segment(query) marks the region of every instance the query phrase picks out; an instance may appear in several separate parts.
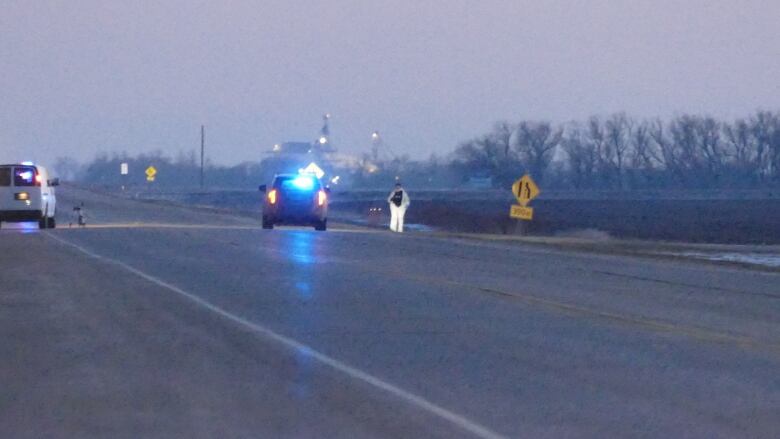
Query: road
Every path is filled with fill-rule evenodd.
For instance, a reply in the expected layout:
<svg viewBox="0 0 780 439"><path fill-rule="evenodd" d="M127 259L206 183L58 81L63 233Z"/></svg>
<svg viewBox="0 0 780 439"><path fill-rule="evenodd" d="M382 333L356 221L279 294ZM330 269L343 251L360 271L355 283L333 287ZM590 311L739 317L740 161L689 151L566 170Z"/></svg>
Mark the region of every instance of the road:
<svg viewBox="0 0 780 439"><path fill-rule="evenodd" d="M336 227L325 233L293 228L264 231L254 219L184 208L136 202L64 187L59 196L63 215L74 203L85 201L90 223L86 229L68 228L65 214L58 219L61 228L49 231L3 226L0 242L0 437L708 437L776 437L780 427L780 275L699 263L574 252L504 243Z"/></svg>

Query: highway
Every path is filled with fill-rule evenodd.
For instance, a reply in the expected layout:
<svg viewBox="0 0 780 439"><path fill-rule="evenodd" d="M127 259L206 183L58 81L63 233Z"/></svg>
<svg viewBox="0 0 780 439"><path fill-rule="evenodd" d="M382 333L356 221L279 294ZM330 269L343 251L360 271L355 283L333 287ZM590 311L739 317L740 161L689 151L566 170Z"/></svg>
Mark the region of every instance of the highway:
<svg viewBox="0 0 780 439"><path fill-rule="evenodd" d="M0 235L0 437L404 437L706 437L776 437L780 429L780 275L703 263L577 252L505 242L458 239L423 233L400 234L335 225L326 233L300 228L261 230L258 220L209 211L132 201L65 187L60 192L59 229L46 231L4 225ZM86 205L88 228L68 228L68 210L82 200Z"/></svg>

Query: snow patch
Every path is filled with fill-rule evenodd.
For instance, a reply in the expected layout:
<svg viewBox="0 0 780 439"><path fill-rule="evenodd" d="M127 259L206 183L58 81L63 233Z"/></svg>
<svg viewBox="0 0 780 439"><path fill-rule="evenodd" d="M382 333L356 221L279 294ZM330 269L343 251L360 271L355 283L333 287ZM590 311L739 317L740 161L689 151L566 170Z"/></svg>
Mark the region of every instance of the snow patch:
<svg viewBox="0 0 780 439"><path fill-rule="evenodd" d="M776 254L758 253L738 253L734 252L718 253L688 252L682 252L680 253L669 253L674 255L714 261L721 261L743 263L753 265L767 266L768 267L780 268L780 255Z"/></svg>

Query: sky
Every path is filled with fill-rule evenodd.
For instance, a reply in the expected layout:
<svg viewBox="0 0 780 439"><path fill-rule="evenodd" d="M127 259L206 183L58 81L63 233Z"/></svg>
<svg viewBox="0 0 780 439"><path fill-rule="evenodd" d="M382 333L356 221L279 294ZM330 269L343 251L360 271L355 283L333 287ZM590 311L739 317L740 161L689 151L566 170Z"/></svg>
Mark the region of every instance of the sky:
<svg viewBox="0 0 780 439"><path fill-rule="evenodd" d="M172 156L200 148L200 124L205 124L207 155L216 164L261 160L274 143L291 140L311 140L317 137L323 113L331 113L331 143L344 153L357 154L369 151L371 132L379 130L389 152L419 158L450 153L458 143L486 132L496 121L543 120L563 122L622 111L637 117L669 117L689 111L729 119L745 116L758 109L780 110L780 2L755 0L592 0L588 1L532 0L406 0L250 1L74 0L58 1L0 0L0 161L35 159L41 163L64 155L87 161L100 152L139 152L161 150Z"/></svg>

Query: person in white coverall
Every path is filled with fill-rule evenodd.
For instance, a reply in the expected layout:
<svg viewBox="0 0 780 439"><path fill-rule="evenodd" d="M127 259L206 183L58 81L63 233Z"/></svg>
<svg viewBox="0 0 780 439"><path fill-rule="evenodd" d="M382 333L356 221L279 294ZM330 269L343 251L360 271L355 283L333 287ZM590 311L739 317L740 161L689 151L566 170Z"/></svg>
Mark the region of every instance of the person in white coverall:
<svg viewBox="0 0 780 439"><path fill-rule="evenodd" d="M403 232L404 222L404 215L410 203L410 199L406 191L402 187L400 183L396 183L394 190L390 194L387 200L389 204L391 214L390 229L395 232Z"/></svg>

